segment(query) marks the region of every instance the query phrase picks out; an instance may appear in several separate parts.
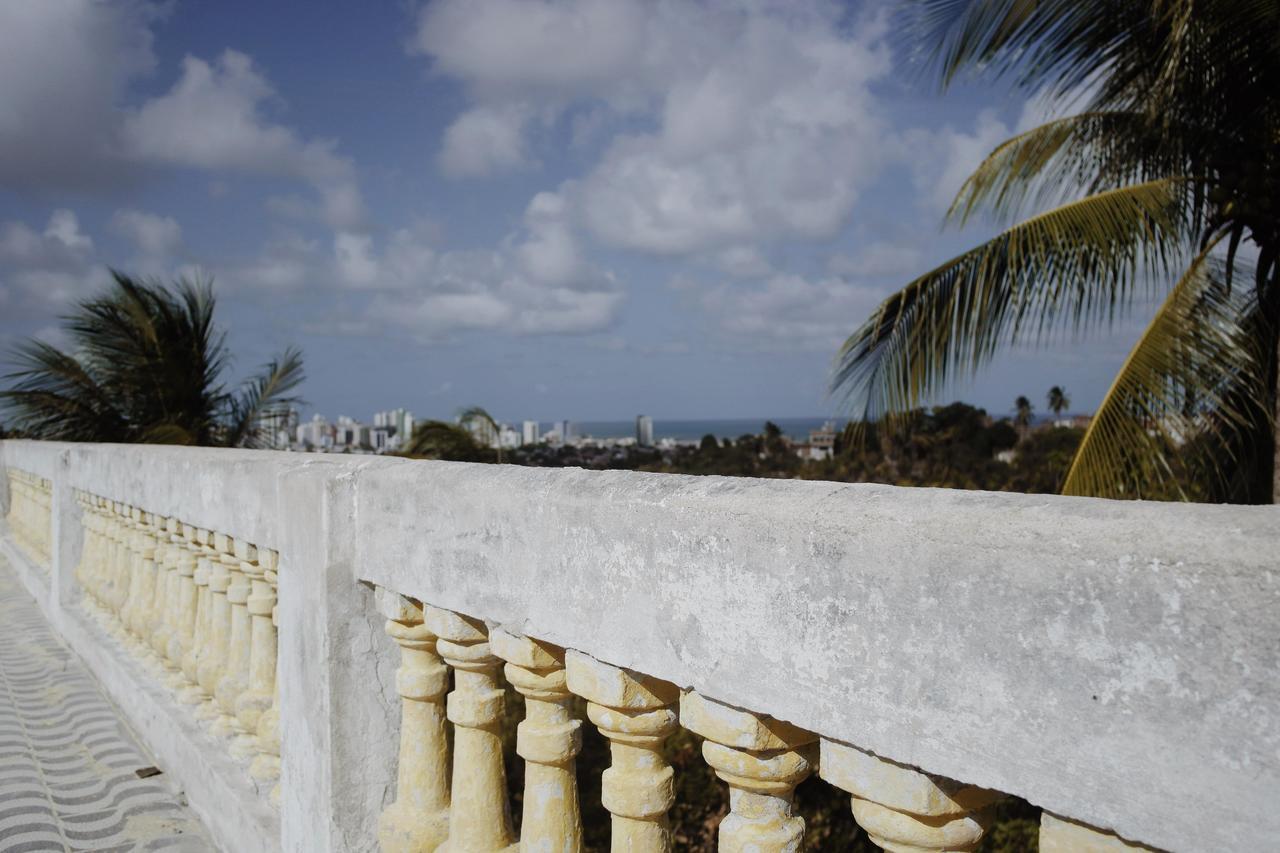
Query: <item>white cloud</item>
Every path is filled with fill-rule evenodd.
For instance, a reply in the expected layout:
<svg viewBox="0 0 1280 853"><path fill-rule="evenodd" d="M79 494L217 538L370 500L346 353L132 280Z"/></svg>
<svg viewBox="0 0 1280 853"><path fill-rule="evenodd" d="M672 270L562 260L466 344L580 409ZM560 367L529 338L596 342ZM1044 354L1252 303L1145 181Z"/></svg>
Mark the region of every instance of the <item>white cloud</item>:
<svg viewBox="0 0 1280 853"><path fill-rule="evenodd" d="M884 158L879 142L886 126L868 86L889 71L888 52L880 42L884 26L872 21L850 29L843 6L822 2L794 6L753 3L696 4L634 0L443 0L424 7L414 48L432 57L436 71L457 77L475 102L446 133L442 161L456 173L481 173L527 163L529 115L551 120L568 112L590 125L595 136L603 107L625 122L593 169L558 190L572 208L573 223L609 245L662 254L701 253L767 240L830 237L847 220L861 188ZM473 152L456 152L456 141L471 124L486 128ZM522 116L522 120L494 121L502 114Z"/></svg>
<svg viewBox="0 0 1280 853"><path fill-rule="evenodd" d="M528 113L516 105L498 108L479 107L466 111L447 128L439 158L441 170L449 177L476 177L526 166L528 162L523 135Z"/></svg>
<svg viewBox="0 0 1280 853"><path fill-rule="evenodd" d="M221 284L234 290L291 292L308 285L321 286L332 279L332 260L325 255L319 242L292 231L285 231L274 236L266 243L258 256L245 263L226 265L219 273L218 279Z"/></svg>
<svg viewBox="0 0 1280 853"><path fill-rule="evenodd" d="M378 278L378 263L372 256L372 238L367 235L344 233L337 234L334 241L334 249L340 276L346 283L361 287L373 284Z"/></svg>
<svg viewBox="0 0 1280 853"><path fill-rule="evenodd" d="M155 69L151 25L169 8L168 4L129 0L43 0L0 3L0 79L6 81L0 103L0 185L25 189L68 188L82 190L136 178L159 164L218 171L279 175L308 183L321 195L323 220L338 231L362 229L365 210L351 161L336 154L334 141L301 138L296 131L267 118L265 106L278 96L247 55L228 49L213 63L189 55L183 62L181 75L167 93L141 102L137 109L126 107L132 83Z"/></svg>
<svg viewBox="0 0 1280 853"><path fill-rule="evenodd" d="M720 285L702 296L702 306L717 322L722 332L738 345L754 349L796 349L833 350L862 322L883 298L883 291L834 276L811 280L796 275L775 275L758 286Z"/></svg>
<svg viewBox="0 0 1280 853"><path fill-rule="evenodd" d="M179 250L182 244L182 228L174 218L150 213L134 209L119 209L112 215L111 226L114 231L130 240L145 257L160 259L169 258Z"/></svg>
<svg viewBox="0 0 1280 853"><path fill-rule="evenodd" d="M533 90L557 98L594 93L623 83L626 71L645 61L645 35L652 22L644 6L628 0L565 0L558 2L515 0L445 0L423 6L412 48L431 57L437 70L462 79L485 99L497 100Z"/></svg>
<svg viewBox="0 0 1280 853"><path fill-rule="evenodd" d="M907 276L923 272L924 254L919 247L881 241L873 243L852 254L838 253L829 258L827 268L830 273L843 276L854 275L865 278L894 277Z"/></svg>
<svg viewBox="0 0 1280 853"><path fill-rule="evenodd" d="M22 222L7 222L0 225L0 290L6 302L18 303L26 309L42 313L88 295L96 283L104 277L105 269L96 263L93 240L81 230L78 218L72 210L60 209L54 211L43 231L37 231Z"/></svg>
<svg viewBox="0 0 1280 853"><path fill-rule="evenodd" d="M432 220L420 220L391 232L384 240L365 234L338 233L330 255L316 242L291 233L269 242L258 259L227 269L220 278L239 290L289 291L304 287L324 296L317 303L331 312L308 327L327 334L358 335L396 331L430 344L470 332L528 335L593 333L612 327L625 295L613 275L586 261L564 219L564 202L553 194L541 194L530 203L523 226L493 249L445 250L438 248L440 226ZM339 299L339 294L355 294L359 300Z"/></svg>
<svg viewBox="0 0 1280 853"><path fill-rule="evenodd" d="M524 227L495 250L437 251L428 244L429 236L405 228L394 232L379 263L378 293L368 313L373 321L399 328L420 339L434 342L465 331L492 331L528 335L593 333L612 327L624 297L613 275L587 262L565 220L566 202L555 194L543 193L534 198L526 211Z"/></svg>
<svg viewBox="0 0 1280 853"><path fill-rule="evenodd" d="M716 265L724 272L735 277L746 278L765 276L773 272L773 267L767 258L754 246L742 245L727 248L718 253L715 258Z"/></svg>
<svg viewBox="0 0 1280 853"><path fill-rule="evenodd" d="M227 49L213 65L190 55L183 60L181 77L167 93L148 101L124 122L123 138L130 153L146 161L188 167L290 176L311 183L322 196L325 220L336 229L354 230L362 227L364 212L351 161L334 154L334 142L326 140L303 141L294 130L268 120L263 108L276 94L246 54Z"/></svg>

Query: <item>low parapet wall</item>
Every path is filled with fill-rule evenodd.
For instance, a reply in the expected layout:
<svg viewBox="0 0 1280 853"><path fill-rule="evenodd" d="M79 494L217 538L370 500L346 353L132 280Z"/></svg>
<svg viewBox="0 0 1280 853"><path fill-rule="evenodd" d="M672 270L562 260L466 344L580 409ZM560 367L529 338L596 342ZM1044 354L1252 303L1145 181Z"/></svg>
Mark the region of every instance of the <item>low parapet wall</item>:
<svg viewBox="0 0 1280 853"><path fill-rule="evenodd" d="M600 678L649 686L646 708L748 757L793 755L798 779L813 771L852 794L855 815L875 838L886 808L923 826L981 829L981 813L997 792L1019 795L1063 818L1167 850L1260 850L1280 840L1280 508L1164 504L823 483L545 469L255 452L9 442L0 444L3 466L51 481L51 585L66 591L48 603L78 619L76 570L83 565L85 495L111 502L108 524L126 507L148 514L130 528L145 537L170 518L278 557L278 663L281 783L279 830L284 849L375 850L380 811L393 830L409 784L454 784L454 811L470 809L458 786L492 784L446 763L407 781L395 732L436 702L443 732L445 695L392 687L396 653L381 631L379 605L410 672L477 666L485 678L555 677L608 712ZM459 684L456 703L465 704L489 689ZM795 828L784 820L765 834L779 843ZM1077 825L1049 818L1049 840ZM453 722L465 745L475 721Z"/></svg>

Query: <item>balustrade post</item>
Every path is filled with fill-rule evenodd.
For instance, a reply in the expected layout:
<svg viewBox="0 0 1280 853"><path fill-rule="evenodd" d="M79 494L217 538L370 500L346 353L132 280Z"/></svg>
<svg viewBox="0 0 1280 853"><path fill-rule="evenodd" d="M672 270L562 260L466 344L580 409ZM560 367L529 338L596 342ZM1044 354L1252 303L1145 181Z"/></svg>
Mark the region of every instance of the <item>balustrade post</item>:
<svg viewBox="0 0 1280 853"><path fill-rule="evenodd" d="M108 501L107 511L109 547L105 569L104 630L117 635L122 626L120 619L124 604L127 599L128 583L128 552L127 545L128 529L125 509L121 503Z"/></svg>
<svg viewBox="0 0 1280 853"><path fill-rule="evenodd" d="M156 574L155 589L151 597L151 605L146 612L147 632L146 642L163 666L169 665L164 650L169 648L169 609L170 583L177 572L177 548L173 541L178 528L178 519L166 516L156 520Z"/></svg>
<svg viewBox="0 0 1280 853"><path fill-rule="evenodd" d="M123 643L127 633L126 619L135 573L134 561L136 538L136 523L133 517L133 508L118 502L114 506L116 544L114 550L110 614L107 629Z"/></svg>
<svg viewBox="0 0 1280 853"><path fill-rule="evenodd" d="M248 674L245 690L236 698L235 711L238 725L242 733L233 744L232 753L237 759L250 760L257 752L257 730L260 717L271 706L275 691L277 656L277 637L272 615L276 602L275 588L266 575L274 575L278 564L278 555L274 550L257 550L257 564L242 563L242 567L247 566L252 588L245 606L250 619Z"/></svg>
<svg viewBox="0 0 1280 853"><path fill-rule="evenodd" d="M1135 842L1130 842L1109 831L1097 829L1069 819L1057 816L1045 811L1042 816L1039 838L1039 850L1043 853L1129 853L1133 851L1151 851L1155 853L1155 849Z"/></svg>
<svg viewBox="0 0 1280 853"><path fill-rule="evenodd" d="M152 624L150 638L151 646L158 656L160 664L169 669L168 648L173 629L174 617L177 607L177 566L179 554L183 549L178 519L166 516L163 527L162 547L157 549L157 586L151 618Z"/></svg>
<svg viewBox="0 0 1280 853"><path fill-rule="evenodd" d="M127 643L139 658L143 657L147 648L146 641L147 616L154 592L156 539L153 535L153 515L134 508L133 515L135 524L133 535L133 554L130 590L127 601L125 622Z"/></svg>
<svg viewBox="0 0 1280 853"><path fill-rule="evenodd" d="M272 704L259 718L256 734L256 745L257 753L250 766L250 776L262 787L279 779L281 768L280 756L281 748L279 725L280 705L280 683L279 662L277 657L276 670L273 680ZM266 581L272 585L273 592L270 618L277 637L277 656L279 651L278 634L278 557L264 573ZM279 808L280 802L280 788L277 783L270 792L270 801Z"/></svg>
<svg viewBox="0 0 1280 853"><path fill-rule="evenodd" d="M196 564L192 579L196 594L195 617L189 646L184 651L181 667L187 684L178 694L177 700L183 705L196 705L204 701L206 695L200 680L200 667L206 656L212 643L211 616L213 605L210 587L212 550L209 544L211 535L209 531L196 527L187 540Z"/></svg>
<svg viewBox="0 0 1280 853"><path fill-rule="evenodd" d="M214 693L223 675L226 664L231 630L231 606L226 596L239 562L231 553L231 539L223 534L214 533L213 544L216 555L210 556L209 593L209 608L207 634L209 641L201 653L198 668L198 681L204 703L195 715L198 720L216 720L220 715L220 709Z"/></svg>
<svg viewBox="0 0 1280 853"><path fill-rule="evenodd" d="M794 787L806 778L817 763L817 736L783 721L728 706L689 690L682 694L680 704L681 725L704 738L703 755L718 777L730 785L730 812L719 825L719 850L725 853L766 850L793 853L800 849L804 834L804 819L793 812Z"/></svg>
<svg viewBox="0 0 1280 853"><path fill-rule="evenodd" d="M197 558L195 547L195 528L188 524L179 523L174 546L174 576L170 626L168 641L163 653L172 671L165 684L174 691L181 691L189 682L184 667L184 659L193 639L197 614L197 590L194 580Z"/></svg>
<svg viewBox="0 0 1280 853"><path fill-rule="evenodd" d="M386 617L385 630L400 647L401 664L396 673L396 690L402 698L396 797L395 802L384 810L379 820L378 837L384 853L413 853L436 850L449 836L450 789L449 784L449 755L445 706L449 685L449 671L437 652L437 638L423 622L422 608L417 602L379 587L375 594L379 612Z"/></svg>
<svg viewBox="0 0 1280 853"><path fill-rule="evenodd" d="M40 556L40 565L48 571L53 571L53 555L54 551L53 532L53 482L48 479L41 479L38 501L39 508Z"/></svg>
<svg viewBox="0 0 1280 853"><path fill-rule="evenodd" d="M526 760L520 846L523 851L553 850L574 853L582 849L582 831L575 760L581 749L581 722L572 715L572 694L568 691L564 648L495 629L490 636L492 651L506 662L504 671L508 680L525 699L526 718L517 727L517 754Z"/></svg>
<svg viewBox="0 0 1280 853"><path fill-rule="evenodd" d="M611 765L602 775L602 803L612 816L611 850L615 853L661 853L673 847L668 812L674 802L674 772L661 753L664 742L677 728L678 687L667 682L607 664L575 650L567 650L565 659L568 690L588 701L588 718L610 742Z"/></svg>
<svg viewBox="0 0 1280 853"><path fill-rule="evenodd" d="M77 496L82 508L82 523L84 530L84 543L75 576L81 590L80 603L82 608L91 612L98 608L96 578L101 542L101 532L97 498L86 492L79 492Z"/></svg>
<svg viewBox="0 0 1280 853"><path fill-rule="evenodd" d="M251 649L251 629L247 603L252 587L252 577L257 573L256 560L256 547L236 538L233 542L233 562L231 566L231 579L226 596L230 611L230 624L227 653L222 674L215 687L215 698L222 713L211 729L215 736L226 737L239 733L239 728L235 713L236 700L246 687Z"/></svg>
<svg viewBox="0 0 1280 853"><path fill-rule="evenodd" d="M1004 795L997 792L957 782L884 759L852 746L824 739L822 745L820 777L850 794L854 818L875 843L891 853L971 851L978 845L993 817L991 806Z"/></svg>
<svg viewBox="0 0 1280 853"><path fill-rule="evenodd" d="M506 791L500 728L503 717L504 696L499 674L502 661L492 653L488 639L488 629L481 620L430 606L424 606L424 621L429 631L437 636L437 652L454 670L454 689L447 697L447 719L455 725L449 839L439 850L451 853L486 853L512 848L513 834L509 804Z"/></svg>
<svg viewBox="0 0 1280 853"><path fill-rule="evenodd" d="M99 608L95 615L104 623L109 619L111 611L112 570L116 547L114 509L111 501L103 497L98 497L96 511L98 531L97 565L93 573L93 583Z"/></svg>

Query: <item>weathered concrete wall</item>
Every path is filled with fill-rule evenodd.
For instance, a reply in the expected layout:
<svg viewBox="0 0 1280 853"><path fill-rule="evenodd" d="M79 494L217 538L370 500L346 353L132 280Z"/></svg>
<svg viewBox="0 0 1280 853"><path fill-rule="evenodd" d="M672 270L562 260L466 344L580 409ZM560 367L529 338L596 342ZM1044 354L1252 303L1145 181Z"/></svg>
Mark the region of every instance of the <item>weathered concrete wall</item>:
<svg viewBox="0 0 1280 853"><path fill-rule="evenodd" d="M361 849L371 843L377 810L389 794L395 703L388 673L396 660L358 578L646 673L929 771L1025 797L1063 815L1169 850L1255 850L1274 847L1280 834L1280 582L1280 509L1157 504L852 485L537 469L245 452L2 442L0 459L38 474L35 461L62 453L71 484L282 550L280 593L285 802L282 820L287 849Z"/></svg>
<svg viewBox="0 0 1280 853"><path fill-rule="evenodd" d="M359 546L364 577L400 592L625 666L935 773L1005 791L1132 839L1174 850L1259 850L1280 839L1280 509L1177 505L854 485L414 462L366 473L357 486Z"/></svg>

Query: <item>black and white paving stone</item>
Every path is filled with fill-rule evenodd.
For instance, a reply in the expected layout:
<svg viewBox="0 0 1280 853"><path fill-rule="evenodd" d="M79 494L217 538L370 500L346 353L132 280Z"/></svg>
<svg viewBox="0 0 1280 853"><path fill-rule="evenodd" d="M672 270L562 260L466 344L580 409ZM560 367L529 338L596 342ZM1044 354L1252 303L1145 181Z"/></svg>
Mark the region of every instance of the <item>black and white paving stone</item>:
<svg viewBox="0 0 1280 853"><path fill-rule="evenodd" d="M144 776L154 764L82 663L60 640L14 575L7 562L0 555L0 853L27 853L31 851L215 851L201 824L161 775Z"/></svg>

